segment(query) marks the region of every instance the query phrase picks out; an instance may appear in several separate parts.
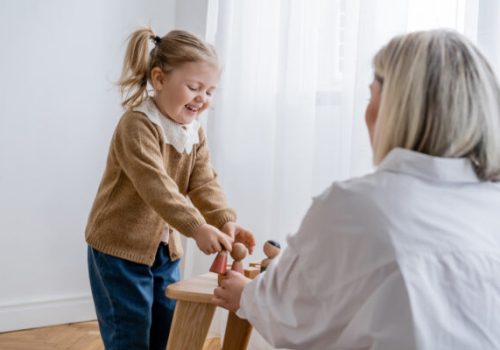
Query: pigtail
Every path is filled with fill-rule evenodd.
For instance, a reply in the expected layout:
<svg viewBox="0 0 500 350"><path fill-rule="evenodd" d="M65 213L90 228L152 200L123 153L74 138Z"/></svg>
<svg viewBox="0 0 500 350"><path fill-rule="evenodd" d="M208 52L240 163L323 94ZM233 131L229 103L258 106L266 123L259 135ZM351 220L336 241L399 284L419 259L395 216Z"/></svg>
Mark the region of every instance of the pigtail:
<svg viewBox="0 0 500 350"><path fill-rule="evenodd" d="M147 89L147 85L150 60L149 49L149 40L158 38L154 33L150 27L145 27L135 31L130 35L123 64L121 76L118 83L123 97L122 106L127 109L135 107L141 104L148 97Z"/></svg>

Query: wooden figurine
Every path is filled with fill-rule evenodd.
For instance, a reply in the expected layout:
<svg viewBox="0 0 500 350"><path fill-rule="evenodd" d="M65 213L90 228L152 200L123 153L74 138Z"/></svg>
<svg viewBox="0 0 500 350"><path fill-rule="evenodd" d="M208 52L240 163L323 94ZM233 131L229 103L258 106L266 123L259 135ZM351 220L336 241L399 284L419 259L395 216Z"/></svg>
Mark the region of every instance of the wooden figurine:
<svg viewBox="0 0 500 350"><path fill-rule="evenodd" d="M209 271L213 272L218 274L218 285L221 286L221 283L225 276L227 271L227 251L223 248L217 255Z"/></svg>
<svg viewBox="0 0 500 350"><path fill-rule="evenodd" d="M212 272L216 273L220 275L225 275L227 270L227 251L223 248L217 255L213 262L209 271Z"/></svg>
<svg viewBox="0 0 500 350"><path fill-rule="evenodd" d="M261 273L262 271L263 273L275 257L279 255L281 247L279 243L273 240L267 240L263 247L264 254L268 257L266 259L262 260L260 268Z"/></svg>
<svg viewBox="0 0 500 350"><path fill-rule="evenodd" d="M244 244L237 242L239 243L234 243L233 248L232 246L231 256L234 260L231 267L231 270L236 271L242 274L244 274L244 267L242 261L247 255L248 254L248 250Z"/></svg>

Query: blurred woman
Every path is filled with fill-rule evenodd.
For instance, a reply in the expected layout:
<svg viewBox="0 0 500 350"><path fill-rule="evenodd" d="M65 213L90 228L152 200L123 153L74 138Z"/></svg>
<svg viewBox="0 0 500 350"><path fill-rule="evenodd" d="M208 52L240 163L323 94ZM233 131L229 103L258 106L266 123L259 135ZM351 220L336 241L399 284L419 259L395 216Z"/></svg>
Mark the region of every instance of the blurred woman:
<svg viewBox="0 0 500 350"><path fill-rule="evenodd" d="M314 200L297 233L288 238L288 245L280 260L253 282L233 272L214 293L214 302L249 320L262 336L274 346L296 349L500 349L500 126L500 88L492 69L477 48L463 36L453 31L436 30L412 33L394 38L375 55L374 62L374 79L370 86L371 96L365 117L372 145L376 171L366 176L334 184Z"/></svg>

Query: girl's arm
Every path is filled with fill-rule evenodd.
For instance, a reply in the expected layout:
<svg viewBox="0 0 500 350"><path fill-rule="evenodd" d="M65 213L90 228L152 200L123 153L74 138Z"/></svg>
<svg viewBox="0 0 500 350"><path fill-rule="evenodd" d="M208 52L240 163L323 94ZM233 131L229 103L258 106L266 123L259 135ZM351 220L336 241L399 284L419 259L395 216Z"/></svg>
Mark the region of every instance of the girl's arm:
<svg viewBox="0 0 500 350"><path fill-rule="evenodd" d="M228 207L226 197L221 188L218 182L218 178L217 174L213 168L210 159L208 147L206 138L202 128L199 128L199 137L200 141L196 150L196 157L189 183L188 195L193 203L200 211L208 223L216 227L221 228L225 223L236 221L236 214L234 210Z"/></svg>

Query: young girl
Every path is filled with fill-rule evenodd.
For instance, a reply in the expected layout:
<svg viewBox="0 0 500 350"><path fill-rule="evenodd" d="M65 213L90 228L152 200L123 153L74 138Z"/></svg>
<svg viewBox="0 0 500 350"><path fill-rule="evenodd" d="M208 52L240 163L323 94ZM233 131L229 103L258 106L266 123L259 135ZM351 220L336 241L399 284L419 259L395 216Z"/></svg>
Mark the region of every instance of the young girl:
<svg viewBox="0 0 500 350"><path fill-rule="evenodd" d="M175 303L164 295L166 286L179 280L179 260L183 254L179 233L194 239L200 250L210 255L224 249L231 250L233 240L242 242L252 251L255 244L253 234L235 223L236 214L228 205L210 163L206 138L197 118L209 105L219 77L217 56L213 48L192 34L182 31L172 31L162 38L156 36L149 27L135 31L129 38L120 84L125 97L122 104L126 111L119 122L112 139L105 171L90 213L86 230L89 276L100 329L106 349L165 349ZM148 83L153 87L154 95L148 96ZM149 40L154 42L154 48L149 52Z"/></svg>

